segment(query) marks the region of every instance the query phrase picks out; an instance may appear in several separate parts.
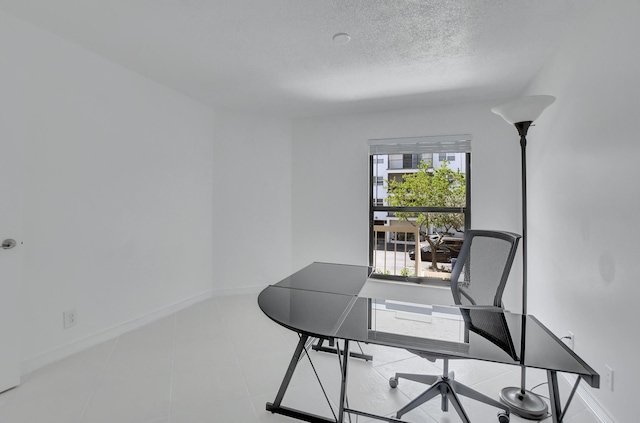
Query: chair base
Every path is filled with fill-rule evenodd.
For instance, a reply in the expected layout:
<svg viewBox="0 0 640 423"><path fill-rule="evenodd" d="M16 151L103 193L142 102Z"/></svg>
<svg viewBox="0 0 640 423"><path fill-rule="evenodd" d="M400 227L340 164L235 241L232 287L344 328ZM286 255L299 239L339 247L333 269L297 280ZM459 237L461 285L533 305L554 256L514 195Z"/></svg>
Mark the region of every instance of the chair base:
<svg viewBox="0 0 640 423"><path fill-rule="evenodd" d="M421 394L415 398L397 412L396 418L399 419L405 414L440 394L442 398L441 410L447 412L449 402L459 415L463 423L470 423L470 420L460 401L458 395L462 395L467 397L504 410L497 415L499 423L509 423L510 419L509 414L509 408L505 405L453 379L453 377L444 376L424 375L407 374L397 373L389 382L391 387L396 387L398 383L398 379L402 378L422 383L430 384L431 386Z"/></svg>

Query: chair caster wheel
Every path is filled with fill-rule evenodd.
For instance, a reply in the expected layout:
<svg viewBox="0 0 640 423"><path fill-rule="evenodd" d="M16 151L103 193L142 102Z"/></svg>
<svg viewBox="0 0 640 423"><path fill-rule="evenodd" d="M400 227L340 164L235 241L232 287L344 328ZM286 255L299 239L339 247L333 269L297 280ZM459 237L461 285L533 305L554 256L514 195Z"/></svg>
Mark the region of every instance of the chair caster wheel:
<svg viewBox="0 0 640 423"><path fill-rule="evenodd" d="M508 414L504 413L499 413L498 415L498 419L499 423L508 423L510 422L510 418Z"/></svg>
<svg viewBox="0 0 640 423"><path fill-rule="evenodd" d="M398 385L398 379L395 377L391 377L389 380L389 386L392 388L396 388Z"/></svg>

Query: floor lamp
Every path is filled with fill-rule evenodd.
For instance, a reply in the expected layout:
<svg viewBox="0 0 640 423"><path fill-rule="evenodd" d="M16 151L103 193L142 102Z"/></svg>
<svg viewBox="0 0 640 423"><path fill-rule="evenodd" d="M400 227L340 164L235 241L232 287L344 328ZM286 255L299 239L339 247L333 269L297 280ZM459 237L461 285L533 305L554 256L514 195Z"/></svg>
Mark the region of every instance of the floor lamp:
<svg viewBox="0 0 640 423"><path fill-rule="evenodd" d="M526 137L529 127L540 115L545 109L555 101L555 97L547 95L536 95L513 100L492 108L492 112L502 117L510 124L515 126L520 136L521 156L521 175L522 187L521 191L522 201L522 237L521 242L523 255L522 300L522 315L526 317L527 311L527 204L526 181ZM507 404L513 413L527 419L538 420L547 415L548 406L538 395L526 390L526 368L524 364L524 348L521 348L521 387L507 387L502 390L500 395L503 402ZM524 344L525 320L523 316L522 338Z"/></svg>

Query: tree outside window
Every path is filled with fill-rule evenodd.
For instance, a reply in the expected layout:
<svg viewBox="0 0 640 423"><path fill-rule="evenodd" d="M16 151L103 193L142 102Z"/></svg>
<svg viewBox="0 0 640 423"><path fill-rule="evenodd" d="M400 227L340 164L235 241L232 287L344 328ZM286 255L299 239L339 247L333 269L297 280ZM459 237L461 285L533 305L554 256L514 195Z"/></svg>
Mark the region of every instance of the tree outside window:
<svg viewBox="0 0 640 423"><path fill-rule="evenodd" d="M429 245L431 251L436 251L443 241L443 237L462 231L465 225L465 215L459 212L438 211L437 209L447 209L456 208L461 209L466 206L466 175L458 169L454 170L447 167L448 161L444 160L442 166L433 169L431 161L423 161L419 164L417 172L404 174L402 178L385 180L387 187L387 196L386 201L388 206L402 208L394 213L399 220L407 222L420 230L420 234ZM439 270L435 254L431 254L432 259L431 266L432 270ZM412 212L409 208L420 208Z"/></svg>

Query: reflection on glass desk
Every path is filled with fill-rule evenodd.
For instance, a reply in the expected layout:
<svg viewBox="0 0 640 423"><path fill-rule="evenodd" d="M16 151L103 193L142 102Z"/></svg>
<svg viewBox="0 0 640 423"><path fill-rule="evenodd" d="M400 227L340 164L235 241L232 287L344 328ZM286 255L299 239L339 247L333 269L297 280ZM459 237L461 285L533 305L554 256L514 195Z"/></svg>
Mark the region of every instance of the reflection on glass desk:
<svg viewBox="0 0 640 423"><path fill-rule="evenodd" d="M593 387L599 387L599 375L533 316L524 316L493 307L464 307L429 304L424 302L401 300L390 298L370 298L358 296L372 270L364 266L350 266L322 263L314 263L280 282L263 289L258 298L258 304L265 314L277 323L299 333L300 339L275 401L267 404L267 410L311 422L343 421L345 412L391 421L387 418L348 408L346 404L346 393L348 360L342 359L341 369L343 376L341 387L340 408L335 421L284 407L281 402L297 363L313 338L343 340L345 357L349 355L349 342L354 341L427 352L434 355L490 361L543 369L547 371L553 423L562 422L563 412L558 391L557 372L574 373L578 379L567 401L568 406L581 379Z"/></svg>
<svg viewBox="0 0 640 423"><path fill-rule="evenodd" d="M433 313L433 306L416 303L410 303L406 302L372 299L371 304L371 327L367 338L373 342L393 342L408 348L412 346L420 347L428 345L428 350L457 351L461 354L467 354L469 349L469 342L464 322L460 313L459 309L451 307L436 307L439 312Z"/></svg>
<svg viewBox="0 0 640 423"><path fill-rule="evenodd" d="M404 311L398 312L392 309L380 310L381 299L357 298L335 334L337 338L416 350L462 358L476 359L516 365L523 364L529 367L578 374L593 387L599 387L599 375L532 315L525 316L507 312L497 308L481 308L433 305L430 309L423 304L403 302ZM408 306L426 308L419 314L405 310ZM521 346L525 345L525 354L521 354ZM363 315L370 315L371 319L364 319Z"/></svg>

